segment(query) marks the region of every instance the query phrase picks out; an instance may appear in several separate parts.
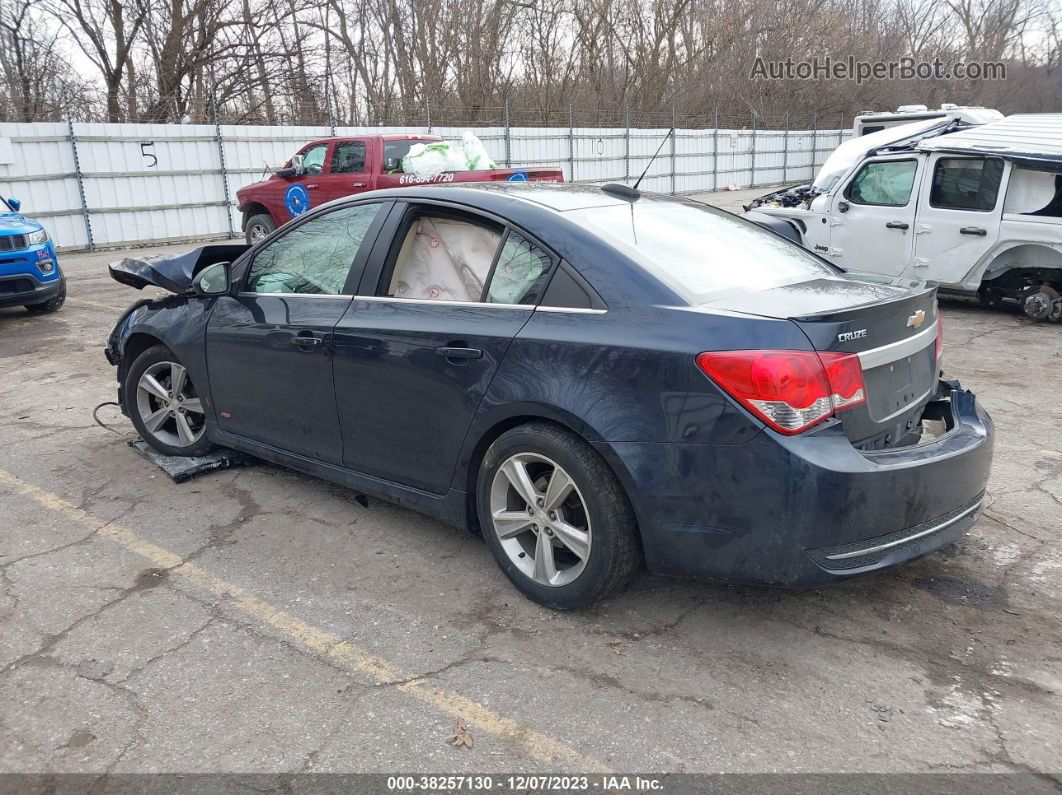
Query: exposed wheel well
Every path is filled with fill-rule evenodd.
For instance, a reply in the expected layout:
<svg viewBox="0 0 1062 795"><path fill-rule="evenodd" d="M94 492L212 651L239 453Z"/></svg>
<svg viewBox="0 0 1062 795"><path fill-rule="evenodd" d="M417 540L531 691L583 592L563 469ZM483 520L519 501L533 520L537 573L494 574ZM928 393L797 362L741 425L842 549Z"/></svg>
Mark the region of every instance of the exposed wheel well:
<svg viewBox="0 0 1062 795"><path fill-rule="evenodd" d="M242 228L246 228L247 223L252 216L263 214L272 217L267 208L263 205L256 202L252 202L245 206L242 211L243 215Z"/></svg>
<svg viewBox="0 0 1062 795"><path fill-rule="evenodd" d="M1018 290L1030 283L1039 282L1062 284L1062 252L1048 246L1029 243L1012 247L998 255L987 268L982 277L981 289Z"/></svg>
<svg viewBox="0 0 1062 795"><path fill-rule="evenodd" d="M118 380L123 381L128 368L135 359L146 350L156 345L166 345L161 340L151 334L143 333L135 333L128 338L122 352L118 367Z"/></svg>

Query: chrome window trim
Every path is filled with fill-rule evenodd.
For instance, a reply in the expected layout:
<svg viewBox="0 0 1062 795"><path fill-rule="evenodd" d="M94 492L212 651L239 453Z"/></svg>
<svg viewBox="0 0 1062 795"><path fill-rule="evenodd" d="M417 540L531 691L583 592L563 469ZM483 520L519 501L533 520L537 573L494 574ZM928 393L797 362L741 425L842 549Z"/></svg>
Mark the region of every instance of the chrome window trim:
<svg viewBox="0 0 1062 795"><path fill-rule="evenodd" d="M938 333L937 324L935 319L931 327L911 337L879 347L857 353L864 370L871 369L917 353L927 347L935 341Z"/></svg>
<svg viewBox="0 0 1062 795"><path fill-rule="evenodd" d="M263 296L270 297L299 298L332 299L338 299L351 300L354 296L348 294L306 293L280 292L266 292L242 291L236 294L239 297L258 297Z"/></svg>
<svg viewBox="0 0 1062 795"><path fill-rule="evenodd" d="M532 311L536 308L532 305L494 303L479 301L460 301L405 298L390 296L353 296L357 300L362 301L396 303L437 306L482 307L517 309Z"/></svg>
<svg viewBox="0 0 1062 795"><path fill-rule="evenodd" d="M608 310L606 309L567 307L561 307L540 305L535 307L535 311L558 313L598 314L606 314Z"/></svg>
<svg viewBox="0 0 1062 795"><path fill-rule="evenodd" d="M826 560L840 560L863 556L899 546L932 534L954 524L979 508L983 502L983 498L957 515L926 529L905 537L871 547L853 551L826 556Z"/></svg>

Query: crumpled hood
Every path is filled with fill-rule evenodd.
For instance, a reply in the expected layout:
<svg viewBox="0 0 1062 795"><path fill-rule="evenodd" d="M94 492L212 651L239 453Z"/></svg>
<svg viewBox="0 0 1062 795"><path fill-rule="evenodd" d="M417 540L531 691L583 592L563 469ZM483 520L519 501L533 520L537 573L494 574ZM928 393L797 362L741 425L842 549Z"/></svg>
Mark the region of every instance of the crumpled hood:
<svg viewBox="0 0 1062 795"><path fill-rule="evenodd" d="M205 267L220 262L232 262L250 247L246 245L220 244L203 246L178 254L166 256L129 257L109 264L108 268L112 278L123 284L139 289L149 286L159 287L180 295L190 292L195 275Z"/></svg>
<svg viewBox="0 0 1062 795"><path fill-rule="evenodd" d="M28 234L39 230L43 228L40 224L26 217L20 213L8 212L6 213L0 213L0 234Z"/></svg>

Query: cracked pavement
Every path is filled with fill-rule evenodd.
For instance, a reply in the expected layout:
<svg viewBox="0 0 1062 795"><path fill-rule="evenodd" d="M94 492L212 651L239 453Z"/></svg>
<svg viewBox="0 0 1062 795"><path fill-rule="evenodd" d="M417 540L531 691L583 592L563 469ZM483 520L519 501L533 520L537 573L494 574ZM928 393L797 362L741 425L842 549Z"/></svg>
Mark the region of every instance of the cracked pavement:
<svg viewBox="0 0 1062 795"><path fill-rule="evenodd" d="M92 406L114 398L114 372L102 357L103 340L122 307L142 296L109 280L104 266L116 253L64 255L70 299L58 315L34 317L19 309L0 311L0 469L27 486L21 490L0 478L0 772L377 772L572 771L587 760L615 770L673 772L1030 772L1057 775L1062 751L1062 429L1056 393L1062 366L1062 328L957 301L943 302L946 374L974 390L997 422L996 456L985 515L961 541L905 567L834 587L798 592L640 577L628 590L590 610L562 615L534 606L509 586L480 540L377 500L364 507L341 488L265 464L214 473L177 485L126 446L134 430L112 406L100 411L114 433L92 423ZM461 710L468 711L473 749L445 745ZM723 194L732 205L748 196Z"/></svg>

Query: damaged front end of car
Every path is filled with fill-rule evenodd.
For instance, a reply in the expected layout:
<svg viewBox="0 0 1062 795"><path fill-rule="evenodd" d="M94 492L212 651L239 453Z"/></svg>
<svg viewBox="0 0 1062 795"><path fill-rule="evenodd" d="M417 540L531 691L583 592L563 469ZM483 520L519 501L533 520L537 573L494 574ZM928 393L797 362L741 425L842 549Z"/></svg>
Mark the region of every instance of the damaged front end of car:
<svg viewBox="0 0 1062 795"><path fill-rule="evenodd" d="M769 207L780 208L809 207L812 200L822 192L810 183L782 188L768 193L754 199L744 206L745 211Z"/></svg>

